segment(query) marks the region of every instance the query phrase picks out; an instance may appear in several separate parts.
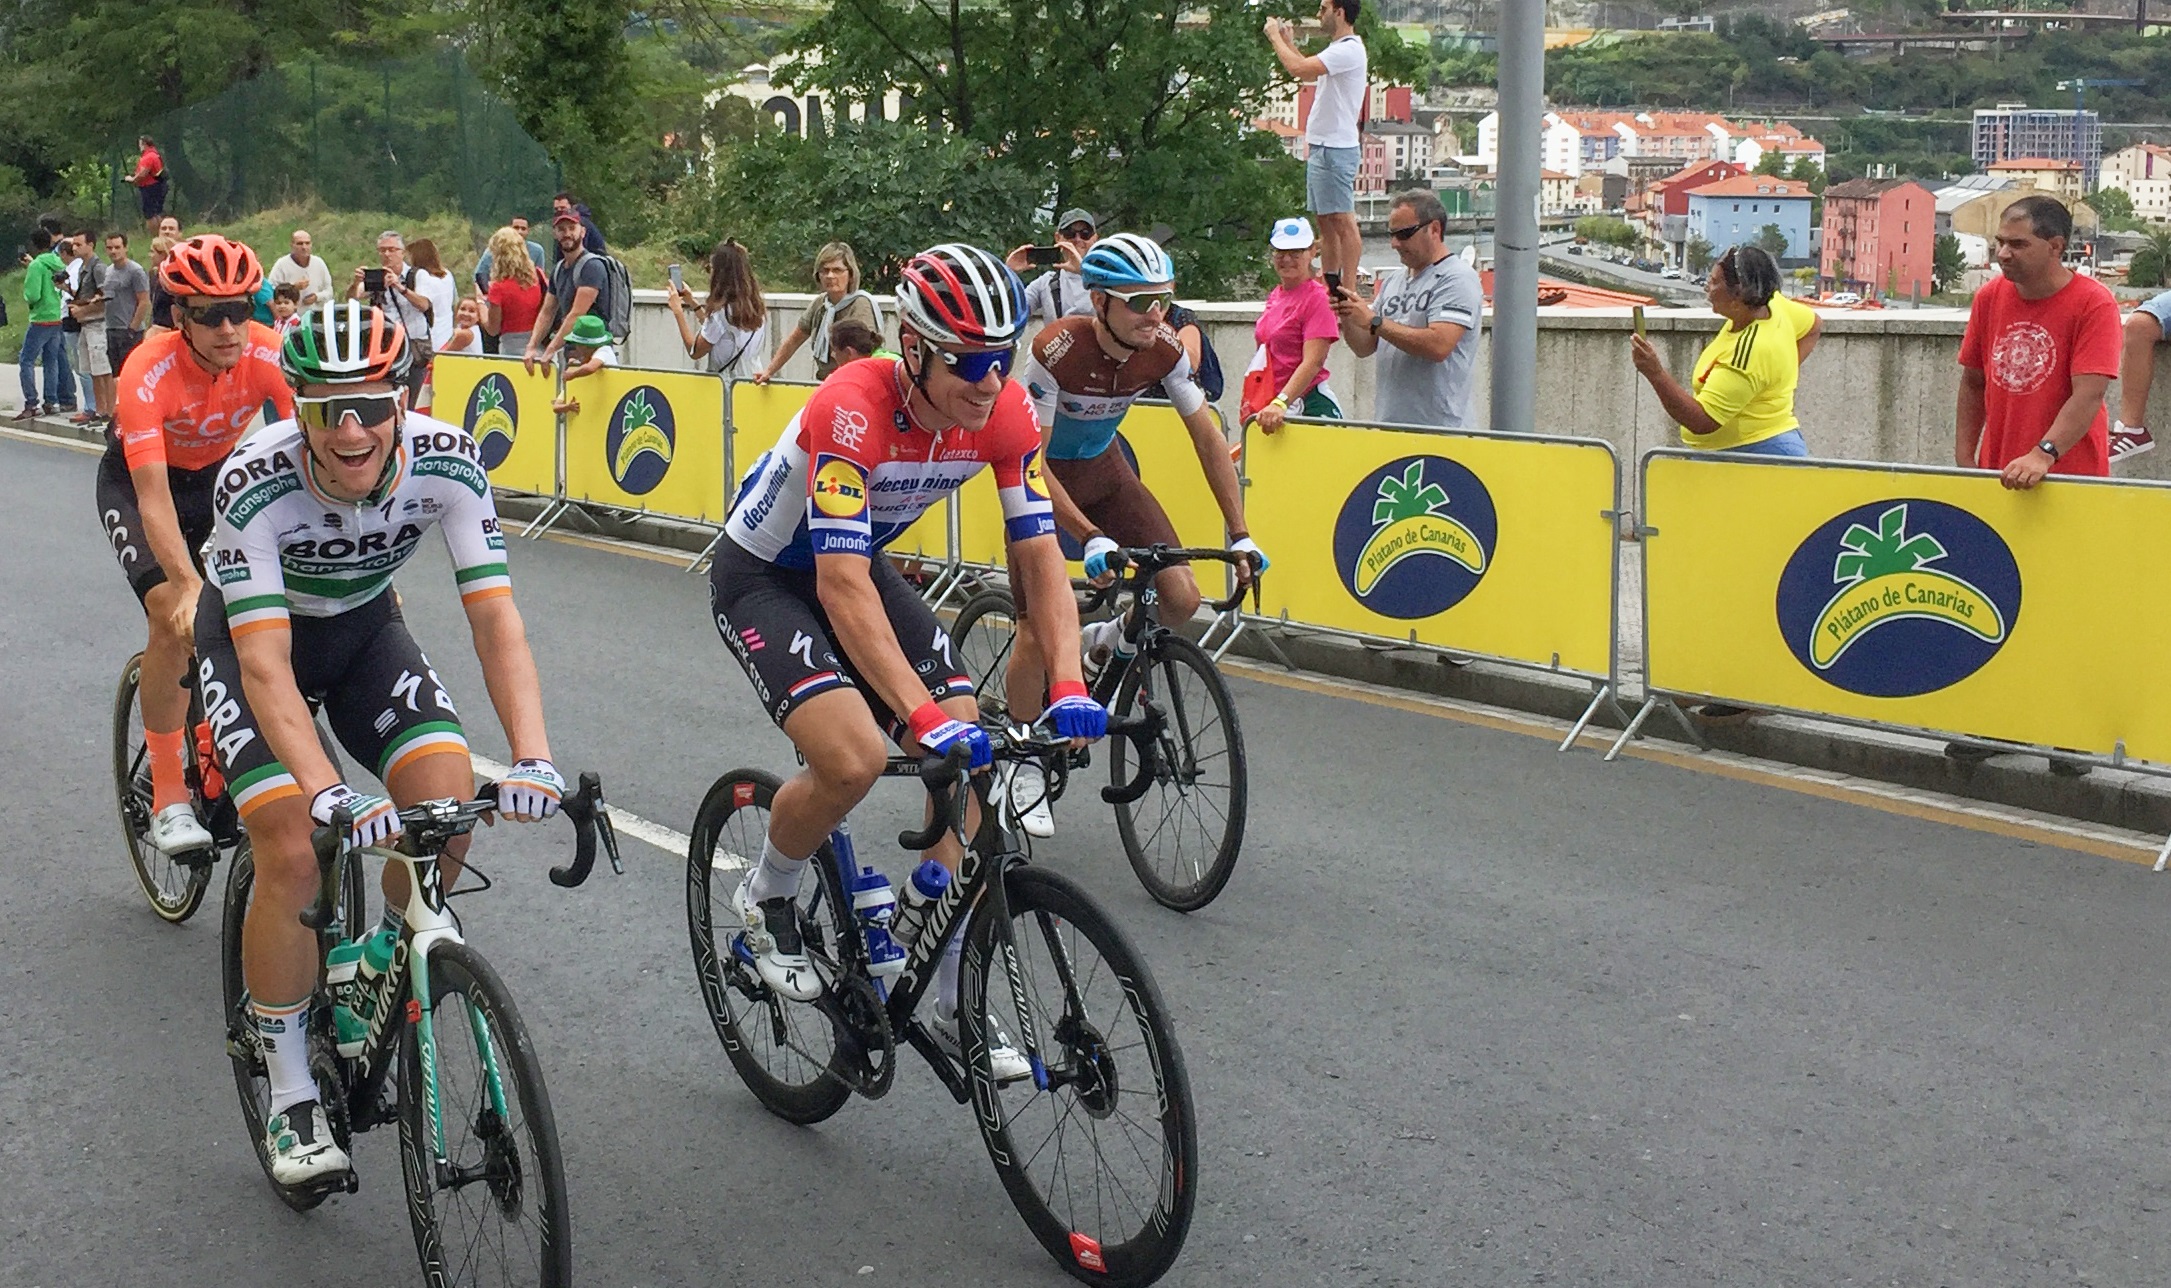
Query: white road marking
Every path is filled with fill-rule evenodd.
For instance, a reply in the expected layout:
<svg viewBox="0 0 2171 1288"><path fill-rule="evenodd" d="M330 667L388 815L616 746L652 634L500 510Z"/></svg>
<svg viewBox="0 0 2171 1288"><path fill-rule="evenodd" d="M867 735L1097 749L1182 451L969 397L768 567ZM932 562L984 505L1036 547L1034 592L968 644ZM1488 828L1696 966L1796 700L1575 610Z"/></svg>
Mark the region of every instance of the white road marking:
<svg viewBox="0 0 2171 1288"><path fill-rule="evenodd" d="M687 855L691 846L691 838L685 834L648 820L607 802L605 807L616 829L675 857ZM471 752L470 757L475 770L487 778L500 779L511 772L510 767ZM724 870L732 870L744 866L744 860L729 861L723 852L718 853L715 867Z"/></svg>

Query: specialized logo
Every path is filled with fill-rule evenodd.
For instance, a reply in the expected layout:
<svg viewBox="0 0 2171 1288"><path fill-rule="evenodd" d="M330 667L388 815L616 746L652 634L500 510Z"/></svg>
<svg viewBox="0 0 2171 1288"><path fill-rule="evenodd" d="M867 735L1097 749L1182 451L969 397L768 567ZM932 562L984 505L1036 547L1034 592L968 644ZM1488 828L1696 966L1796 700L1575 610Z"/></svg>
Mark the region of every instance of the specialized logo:
<svg viewBox="0 0 2171 1288"><path fill-rule="evenodd" d="M1366 476L1343 503L1334 531L1335 564L1346 588L1365 608L1388 617L1409 620L1430 617L1455 606L1473 592L1491 565L1497 539L1497 515L1489 492L1475 475L1455 461L1436 456L1410 456L1393 461Z"/></svg>
<svg viewBox="0 0 2171 1288"><path fill-rule="evenodd" d="M1934 692L1965 679L1987 664L2008 639L2020 612L2021 582L2017 562L2001 536L1974 515L1941 502L1915 498L1881 501L1850 510L1821 525L1793 554L1779 580L1776 617L1789 648L1805 667L1838 688L1868 697L1905 697Z"/></svg>
<svg viewBox="0 0 2171 1288"><path fill-rule="evenodd" d="M490 373L477 383L468 402L462 422L463 429L479 443L482 463L486 469L495 469L508 457L517 437L518 421L518 400L510 380L502 374Z"/></svg>
<svg viewBox="0 0 2171 1288"><path fill-rule="evenodd" d="M846 458L822 453L818 458L811 484L811 494L817 510L828 517L844 519L856 517L865 512L868 502L867 476L858 464Z"/></svg>
<svg viewBox="0 0 2171 1288"><path fill-rule="evenodd" d="M613 409L605 439L605 459L615 481L623 491L637 496L648 493L661 483L671 467L675 448L675 420L667 400L654 386L640 385L622 397Z"/></svg>

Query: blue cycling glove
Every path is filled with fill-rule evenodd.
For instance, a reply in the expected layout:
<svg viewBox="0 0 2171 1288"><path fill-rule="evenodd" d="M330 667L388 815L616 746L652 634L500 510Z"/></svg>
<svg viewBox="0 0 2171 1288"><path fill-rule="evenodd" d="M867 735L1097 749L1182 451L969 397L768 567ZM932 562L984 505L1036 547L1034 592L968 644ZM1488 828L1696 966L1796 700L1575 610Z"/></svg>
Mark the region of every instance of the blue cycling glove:
<svg viewBox="0 0 2171 1288"><path fill-rule="evenodd" d="M1107 735L1108 711L1089 696L1084 685L1076 681L1065 681L1052 684L1050 691L1051 701L1042 716L1059 737L1089 740L1099 740Z"/></svg>
<svg viewBox="0 0 2171 1288"><path fill-rule="evenodd" d="M984 768L992 763L992 746L985 732L977 726L950 717L931 700L913 713L908 722L912 737L927 753L945 756L960 744L970 749L969 767L973 769Z"/></svg>
<svg viewBox="0 0 2171 1288"><path fill-rule="evenodd" d="M1088 538L1084 546L1083 562L1086 575L1088 579L1097 581L1109 572L1108 557L1120 549L1117 543L1103 534Z"/></svg>

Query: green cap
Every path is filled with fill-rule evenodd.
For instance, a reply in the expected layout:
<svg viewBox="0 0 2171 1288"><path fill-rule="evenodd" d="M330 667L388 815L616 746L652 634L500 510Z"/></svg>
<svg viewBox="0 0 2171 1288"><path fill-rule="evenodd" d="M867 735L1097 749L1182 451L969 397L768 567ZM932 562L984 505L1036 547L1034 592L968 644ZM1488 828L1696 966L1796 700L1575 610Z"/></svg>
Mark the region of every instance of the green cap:
<svg viewBox="0 0 2171 1288"><path fill-rule="evenodd" d="M579 318L567 337L567 343L591 347L600 347L613 343L606 320L598 315L591 313Z"/></svg>

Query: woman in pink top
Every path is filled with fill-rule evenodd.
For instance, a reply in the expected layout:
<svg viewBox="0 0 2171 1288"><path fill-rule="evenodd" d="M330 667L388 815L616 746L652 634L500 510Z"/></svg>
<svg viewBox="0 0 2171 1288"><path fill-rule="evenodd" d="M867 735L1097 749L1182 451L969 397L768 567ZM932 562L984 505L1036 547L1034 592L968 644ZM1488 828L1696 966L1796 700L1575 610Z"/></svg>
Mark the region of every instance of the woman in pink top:
<svg viewBox="0 0 2171 1288"><path fill-rule="evenodd" d="M1252 366L1257 370L1263 362L1272 395L1257 411L1256 422L1267 433L1278 432L1288 414L1340 419L1342 409L1324 382L1329 374L1324 365L1330 348L1339 335L1339 324L1322 282L1312 271L1316 237L1308 219L1297 215L1276 221L1270 236L1273 266L1280 280L1268 297L1254 333L1261 349ZM1247 391L1255 387L1255 376L1246 380Z"/></svg>

